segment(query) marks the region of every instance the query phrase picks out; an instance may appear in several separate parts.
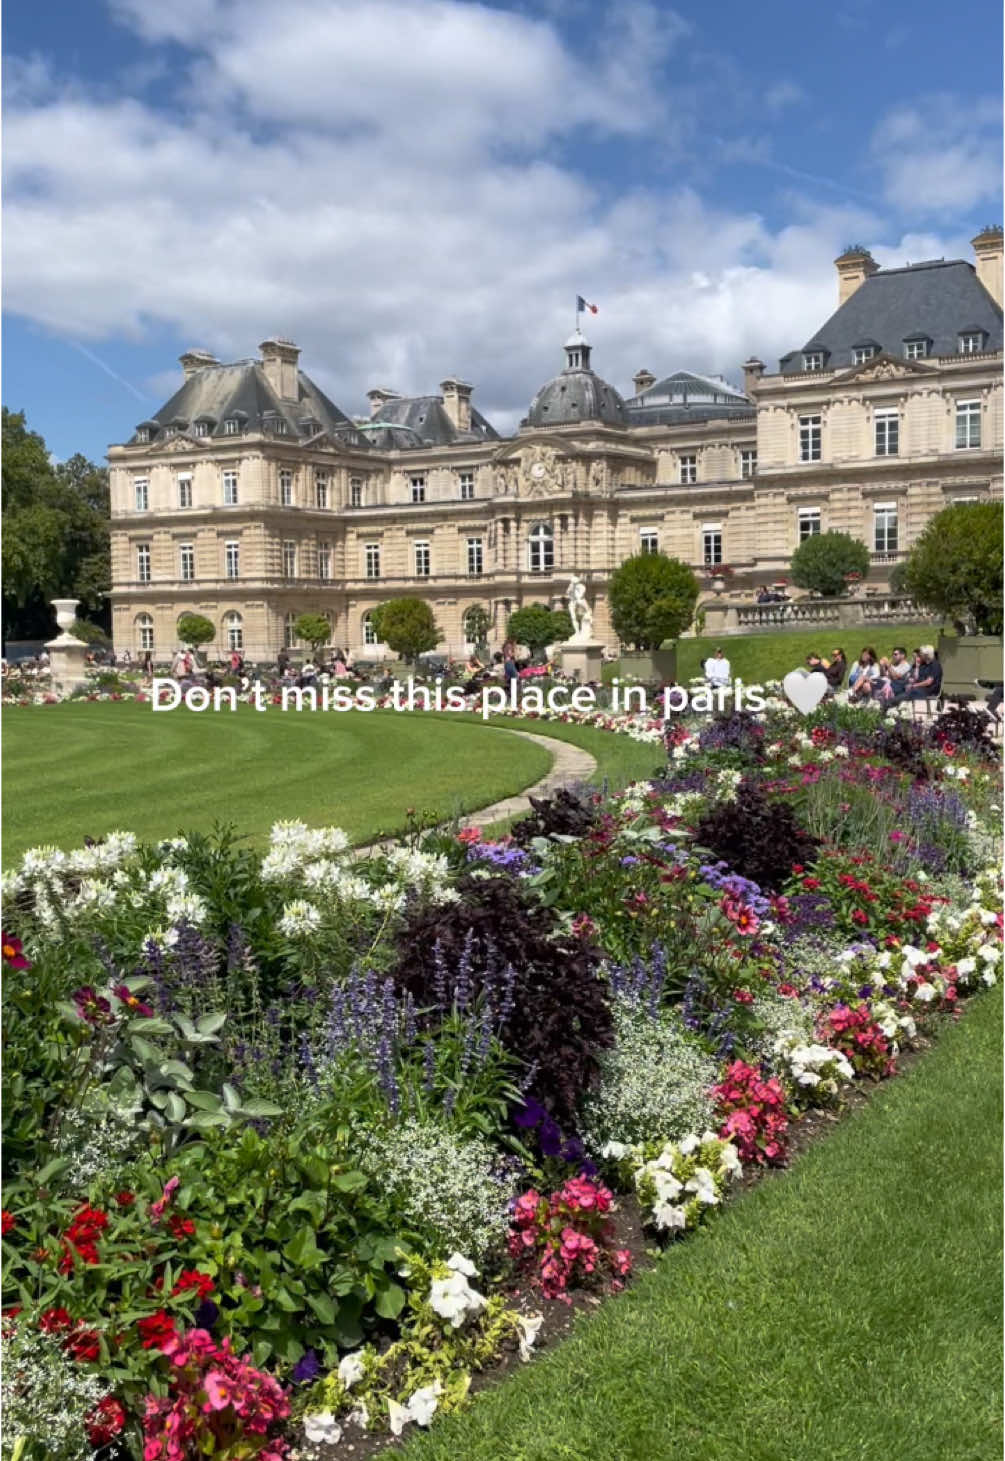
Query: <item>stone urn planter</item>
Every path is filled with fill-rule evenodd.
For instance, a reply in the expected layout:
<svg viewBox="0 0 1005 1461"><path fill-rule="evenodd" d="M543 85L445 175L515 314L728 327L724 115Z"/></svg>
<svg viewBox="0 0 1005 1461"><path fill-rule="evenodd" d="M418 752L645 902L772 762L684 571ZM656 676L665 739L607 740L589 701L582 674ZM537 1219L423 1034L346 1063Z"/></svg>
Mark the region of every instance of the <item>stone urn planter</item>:
<svg viewBox="0 0 1005 1461"><path fill-rule="evenodd" d="M79 604L79 599L55 599L51 601L57 624L63 638L72 638L70 631L77 618L77 611Z"/></svg>

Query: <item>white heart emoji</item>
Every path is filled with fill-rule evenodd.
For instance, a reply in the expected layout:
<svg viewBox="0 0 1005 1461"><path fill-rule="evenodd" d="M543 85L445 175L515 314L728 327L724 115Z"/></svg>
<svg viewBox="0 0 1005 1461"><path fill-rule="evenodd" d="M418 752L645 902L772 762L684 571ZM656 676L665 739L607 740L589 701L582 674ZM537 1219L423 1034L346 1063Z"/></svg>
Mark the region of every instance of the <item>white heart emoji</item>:
<svg viewBox="0 0 1005 1461"><path fill-rule="evenodd" d="M815 709L828 691L828 682L824 674L820 672L807 673L801 670L793 670L784 677L782 684L785 695L800 713L807 715Z"/></svg>

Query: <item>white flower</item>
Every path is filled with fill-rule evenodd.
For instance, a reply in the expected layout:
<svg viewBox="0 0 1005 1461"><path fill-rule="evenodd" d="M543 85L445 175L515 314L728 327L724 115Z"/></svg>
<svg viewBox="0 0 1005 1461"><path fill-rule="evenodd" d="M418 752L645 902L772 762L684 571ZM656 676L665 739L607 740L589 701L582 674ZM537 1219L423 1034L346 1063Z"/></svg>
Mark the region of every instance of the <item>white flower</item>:
<svg viewBox="0 0 1005 1461"><path fill-rule="evenodd" d="M929 983L919 983L915 991L915 998L924 1003L931 1002L936 996L937 992L934 986Z"/></svg>
<svg viewBox="0 0 1005 1461"><path fill-rule="evenodd" d="M302 899L284 905L283 913L278 924L280 931L287 937L294 938L308 935L321 925L321 913L315 906Z"/></svg>
<svg viewBox="0 0 1005 1461"><path fill-rule="evenodd" d="M967 976L973 973L976 969L976 960L970 956L957 961L956 968L958 976Z"/></svg>
<svg viewBox="0 0 1005 1461"><path fill-rule="evenodd" d="M438 1406L438 1398L442 1393L442 1383L438 1380L431 1385L416 1390L404 1407L392 1400L388 1401L390 1429L393 1435L400 1436L406 1424L412 1422L424 1427L428 1426Z"/></svg>
<svg viewBox="0 0 1005 1461"><path fill-rule="evenodd" d="M519 1345L519 1353L522 1361L528 1362L539 1331L543 1323L543 1314L537 1314L531 1316L517 1315L517 1324L520 1332Z"/></svg>
<svg viewBox="0 0 1005 1461"><path fill-rule="evenodd" d="M844 745L837 745L834 749L834 753L835 757L844 758L848 758L850 753L848 747Z"/></svg>
<svg viewBox="0 0 1005 1461"><path fill-rule="evenodd" d="M610 1141L603 1146L600 1154L605 1159L611 1159L615 1161L619 1161L629 1154L631 1149L627 1144L615 1141Z"/></svg>
<svg viewBox="0 0 1005 1461"><path fill-rule="evenodd" d="M485 1298L469 1286L466 1275L451 1270L450 1277L432 1280L428 1301L435 1312L450 1323L454 1329L461 1327L469 1316L479 1313L486 1305Z"/></svg>
<svg viewBox="0 0 1005 1461"><path fill-rule="evenodd" d="M720 1158L721 1164L725 1171L734 1179L742 1175L742 1166L737 1149L730 1140L722 1143Z"/></svg>
<svg viewBox="0 0 1005 1461"><path fill-rule="evenodd" d="M685 1185L685 1190L694 1192L699 1202L705 1205L719 1205L720 1199L712 1174L707 1168L699 1167Z"/></svg>
<svg viewBox="0 0 1005 1461"><path fill-rule="evenodd" d="M204 922L208 916L208 908L204 900L196 894L183 893L169 896L165 904L166 915L169 921L175 924L183 922L198 926Z"/></svg>
<svg viewBox="0 0 1005 1461"><path fill-rule="evenodd" d="M364 1376L364 1367L362 1355L362 1351L357 1351L342 1357L338 1367L338 1376L345 1388L349 1389Z"/></svg>
<svg viewBox="0 0 1005 1461"><path fill-rule="evenodd" d="M989 969L981 975L982 982L988 987L992 987L997 982L996 977Z"/></svg>
<svg viewBox="0 0 1005 1461"><path fill-rule="evenodd" d="M990 944L984 944L977 951L977 956L989 965L998 963L1002 958L1001 949L998 945Z"/></svg>
<svg viewBox="0 0 1005 1461"><path fill-rule="evenodd" d="M662 1202L655 1205L653 1211L653 1218L657 1227L670 1230L686 1228L686 1216L682 1208L670 1202Z"/></svg>
<svg viewBox="0 0 1005 1461"><path fill-rule="evenodd" d="M997 921L997 913L987 910L981 910L980 917L980 921L983 926L993 926Z"/></svg>
<svg viewBox="0 0 1005 1461"><path fill-rule="evenodd" d="M391 1398L388 1402L389 1427L392 1435L396 1437L401 1436L404 1426L412 1419L407 1410Z"/></svg>
<svg viewBox="0 0 1005 1461"><path fill-rule="evenodd" d="M304 1431L306 1439L312 1443L337 1444L342 1437L342 1428L331 1411L322 1411L304 1416Z"/></svg>
<svg viewBox="0 0 1005 1461"><path fill-rule="evenodd" d="M701 1143L699 1137L694 1134L689 1134L682 1139L677 1146L682 1155L687 1156L697 1150Z"/></svg>
<svg viewBox="0 0 1005 1461"><path fill-rule="evenodd" d="M469 1278L475 1276L478 1271L474 1264L458 1252L454 1252L446 1261L448 1268Z"/></svg>

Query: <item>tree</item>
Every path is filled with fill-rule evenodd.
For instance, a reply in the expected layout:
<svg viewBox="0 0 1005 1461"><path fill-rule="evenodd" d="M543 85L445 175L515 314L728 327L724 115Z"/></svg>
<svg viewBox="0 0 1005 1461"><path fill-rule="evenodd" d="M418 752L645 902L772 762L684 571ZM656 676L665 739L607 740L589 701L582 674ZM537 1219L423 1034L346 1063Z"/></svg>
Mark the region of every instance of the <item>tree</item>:
<svg viewBox="0 0 1005 1461"><path fill-rule="evenodd" d="M489 614L482 604L475 604L465 611L463 618L463 628L466 639L477 647L485 646L487 637L491 622Z"/></svg>
<svg viewBox="0 0 1005 1461"><path fill-rule="evenodd" d="M105 647L110 646L112 641L109 636L101 626L89 621L76 619L69 632L74 637L89 645Z"/></svg>
<svg viewBox="0 0 1005 1461"><path fill-rule="evenodd" d="M912 548L900 575L904 588L921 607L950 618L960 633L1000 635L1003 627L1003 517L1001 504L991 502L958 503L942 510L928 524Z"/></svg>
<svg viewBox="0 0 1005 1461"><path fill-rule="evenodd" d="M186 613L179 620L177 626L178 637L181 643L197 648L212 641L216 636L216 629L212 621L201 615Z"/></svg>
<svg viewBox="0 0 1005 1461"><path fill-rule="evenodd" d="M667 639L676 639L691 625L699 590L697 579L686 565L661 553L640 553L625 560L612 575L609 590L612 624L621 642L643 651L656 650Z"/></svg>
<svg viewBox="0 0 1005 1461"><path fill-rule="evenodd" d="M530 650L532 659L542 653L548 645L565 641L573 634L573 624L566 610L553 611L543 604L537 603L519 609L510 617L507 628L507 637L516 643L524 645Z"/></svg>
<svg viewBox="0 0 1005 1461"><path fill-rule="evenodd" d="M2 409L3 602L5 635L36 638L52 630L51 598L77 596L92 615L100 611L108 625L106 598L110 588L108 473L79 454L54 467L43 437L26 426L24 414Z"/></svg>
<svg viewBox="0 0 1005 1461"><path fill-rule="evenodd" d="M386 644L395 653L410 661L415 661L420 654L433 650L442 640L442 634L435 622L433 611L425 601L416 597L402 597L377 606L372 613L372 624L378 641Z"/></svg>
<svg viewBox="0 0 1005 1461"><path fill-rule="evenodd" d="M308 644L315 654L331 641L331 626L325 615L314 613L301 613L294 622L294 632L297 638Z"/></svg>
<svg viewBox="0 0 1005 1461"><path fill-rule="evenodd" d="M865 544L844 533L833 531L807 536L792 556L790 574L795 585L816 592L825 597L836 597L844 594L849 586L845 576L853 574L862 579L868 570L870 561L869 552Z"/></svg>

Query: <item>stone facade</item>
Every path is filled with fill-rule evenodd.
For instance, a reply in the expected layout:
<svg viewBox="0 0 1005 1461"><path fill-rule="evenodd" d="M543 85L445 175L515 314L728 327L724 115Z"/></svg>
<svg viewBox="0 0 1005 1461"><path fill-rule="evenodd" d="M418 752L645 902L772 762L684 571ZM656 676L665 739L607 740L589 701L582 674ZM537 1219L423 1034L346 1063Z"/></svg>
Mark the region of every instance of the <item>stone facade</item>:
<svg viewBox="0 0 1005 1461"><path fill-rule="evenodd" d="M384 653L369 637L367 614L390 596L418 594L433 606L449 654L465 653L464 614L474 604L489 611L492 646L501 644L510 612L532 601L560 607L572 573L586 581L596 638L614 647L606 594L610 572L632 553L658 549L691 565L705 585L727 564L736 587L752 592L786 574L792 552L807 532L839 529L866 541L873 553L869 585L885 591L891 571L933 515L952 501L1002 494L1001 234L987 229L976 241L981 297L997 289L998 334L965 335L970 320L959 319L959 350L923 356L879 345L851 367L823 355L798 374L785 361L775 375L754 359L744 365L744 392L706 397L729 405L696 407L695 377L683 377L681 405L660 415L655 377L640 370L634 398L625 402L594 376L614 401L609 417L524 426L503 440L471 408L471 387L450 377L431 401L455 434L451 441L423 442L420 427L380 424L406 418L393 391L372 392L373 422L350 423L298 370L296 346L271 340L243 371L261 371L281 410L235 411L235 429L211 414L154 418L127 444L111 448L113 630L116 647L166 658L177 643L177 620L185 611L206 615L219 629L211 656L239 646L250 660L275 658L299 612L327 613L334 643L372 660ZM851 250L838 261L839 304L885 280L864 250ZM182 357L187 383L237 371L197 351ZM579 336L562 377L589 375L589 348ZM318 419L292 420L305 401Z"/></svg>

